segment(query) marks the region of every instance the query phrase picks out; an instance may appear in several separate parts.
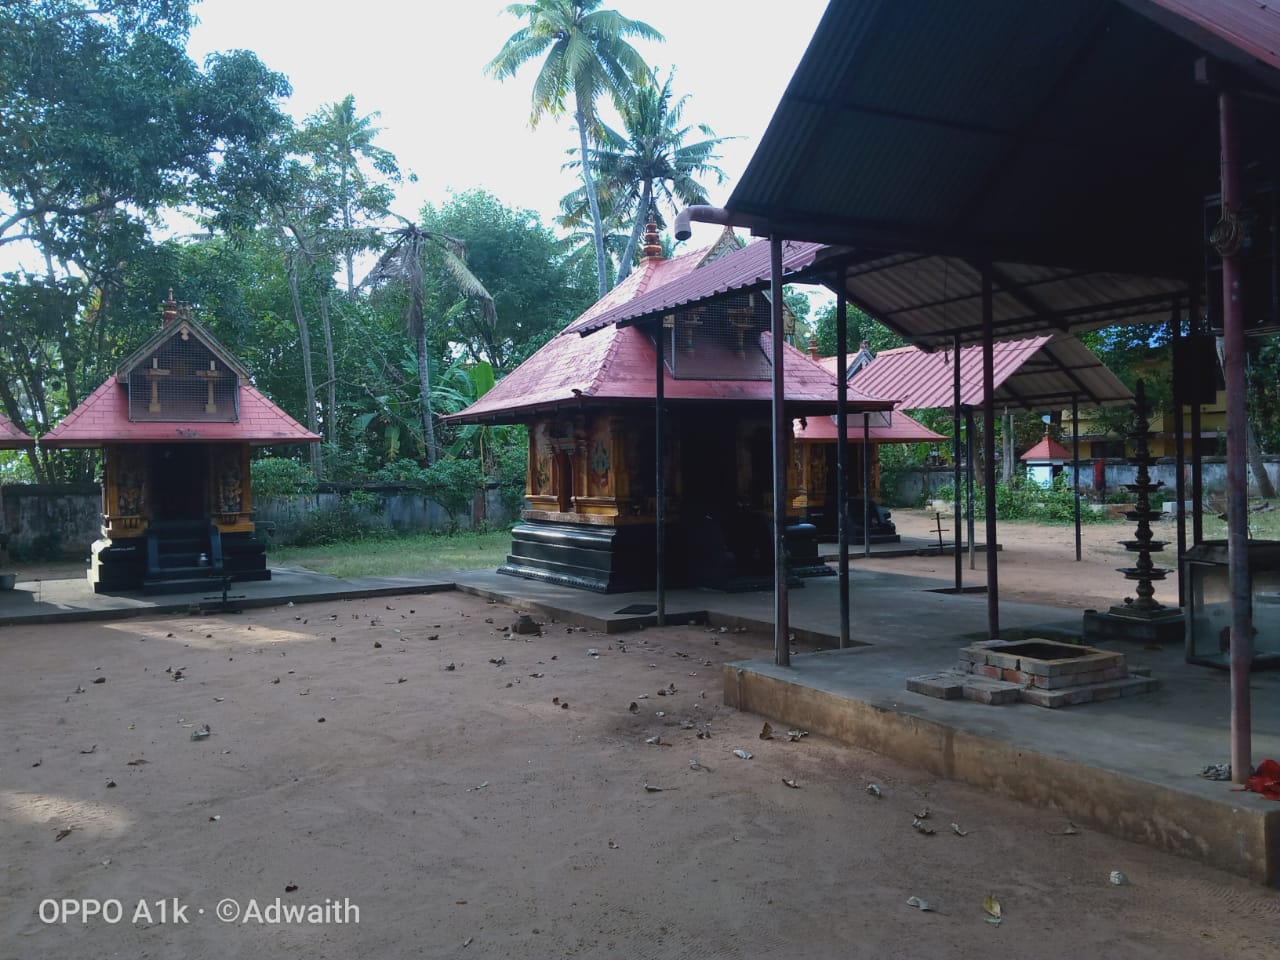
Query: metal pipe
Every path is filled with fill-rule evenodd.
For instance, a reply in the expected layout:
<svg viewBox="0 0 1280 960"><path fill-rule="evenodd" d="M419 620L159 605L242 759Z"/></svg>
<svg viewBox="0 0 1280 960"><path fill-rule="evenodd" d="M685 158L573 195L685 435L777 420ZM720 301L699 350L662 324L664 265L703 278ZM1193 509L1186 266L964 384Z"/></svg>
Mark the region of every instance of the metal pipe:
<svg viewBox="0 0 1280 960"><path fill-rule="evenodd" d="M994 336L992 271L989 263L984 261L982 271L982 332L983 366L984 480L985 490L988 632L988 639L999 639L998 570L995 474L994 455L994 367L993 352Z"/></svg>
<svg viewBox="0 0 1280 960"><path fill-rule="evenodd" d="M787 445L788 425L785 408L784 358L785 354L784 303L781 240L773 235L770 239L770 288L771 294L772 388L773 493L775 662L779 666L789 666L789 601L787 579L786 527L787 511Z"/></svg>
<svg viewBox="0 0 1280 960"><path fill-rule="evenodd" d="M656 621L658 626L665 626L666 615L665 592L665 444L664 389L665 385L664 364L664 329L661 318L656 324L655 341L655 547L656 569L655 577Z"/></svg>
<svg viewBox="0 0 1280 960"><path fill-rule="evenodd" d="M863 504L864 557L870 558L870 533L869 529L870 519L870 466L869 413L864 410L863 415L862 475Z"/></svg>
<svg viewBox="0 0 1280 960"><path fill-rule="evenodd" d="M976 570L976 546L974 497L975 479L975 443L974 436L975 432L972 407L966 407L965 414L966 435L965 439L966 459L965 476L966 514L966 532L968 540L968 548L969 570Z"/></svg>
<svg viewBox="0 0 1280 960"><path fill-rule="evenodd" d="M1080 466L1080 450L1078 426L1079 397L1073 393L1071 406L1072 428L1072 474L1075 538L1075 562L1080 562L1082 558L1081 506L1080 499L1079 470Z"/></svg>
<svg viewBox="0 0 1280 960"><path fill-rule="evenodd" d="M840 601L839 649L849 646L850 632L848 480L847 353L847 298L842 286L837 294L836 313L837 380L837 408L836 421L838 442L837 450L836 501L838 525L838 570Z"/></svg>
<svg viewBox="0 0 1280 960"><path fill-rule="evenodd" d="M961 593L963 581L961 551L963 514L962 507L962 472L961 409L961 346L959 334L954 334L953 339L953 479L954 541L953 547L954 561L954 588L957 593Z"/></svg>
<svg viewBox="0 0 1280 960"><path fill-rule="evenodd" d="M1186 550L1185 511L1185 434L1183 416L1185 395L1188 387L1185 362L1180 366L1175 360L1174 371L1175 457L1176 536L1177 564L1176 574L1179 607L1186 607L1186 598L1183 571L1183 560ZM1186 356L1182 346L1183 339L1181 318L1175 311L1173 327L1174 357Z"/></svg>
<svg viewBox="0 0 1280 960"><path fill-rule="evenodd" d="M1247 428L1243 299L1243 272L1237 244L1222 249L1224 367L1227 432L1227 534L1229 585L1231 604L1230 657L1231 697L1231 753L1233 781L1240 784L1251 775L1251 709L1249 683L1252 650L1251 593L1248 547L1246 432ZM1240 207L1240 187L1233 96L1224 90L1219 95L1221 186L1222 219L1233 222Z"/></svg>
<svg viewBox="0 0 1280 960"><path fill-rule="evenodd" d="M674 221L674 236L677 241L687 240L691 235L691 221L703 222L754 229L766 227L766 222L764 218L734 212L722 207L698 204L683 208L677 214Z"/></svg>

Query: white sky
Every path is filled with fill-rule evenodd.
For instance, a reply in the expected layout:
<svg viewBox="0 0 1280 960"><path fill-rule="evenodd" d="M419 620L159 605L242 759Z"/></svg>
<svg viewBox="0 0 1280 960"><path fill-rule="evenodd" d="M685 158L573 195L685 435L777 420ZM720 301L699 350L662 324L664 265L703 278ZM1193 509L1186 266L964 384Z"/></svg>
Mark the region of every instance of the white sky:
<svg viewBox="0 0 1280 960"><path fill-rule="evenodd" d="M395 212L413 218L424 200L439 202L452 190L483 186L507 206L534 208L549 226L562 196L576 185L572 174L559 169L577 140L569 118L543 120L536 131L528 127L535 63L501 84L483 73L483 67L521 24L499 0L360 0L205 0L194 8L201 22L193 32L188 52L199 63L210 52L241 48L253 50L267 66L288 76L295 91L286 108L299 119L352 93L360 115L380 111L378 144L396 154L403 171L416 173L420 182L401 186ZM722 205L749 160L826 7L826 0L606 0L605 7L650 24L666 36L665 44L635 44L661 73L676 65L675 95L690 94L684 121L709 124L718 136L742 136L724 145L719 163L729 177L722 188L708 184L711 202ZM703 225L695 229L693 244L711 242L719 228Z"/></svg>

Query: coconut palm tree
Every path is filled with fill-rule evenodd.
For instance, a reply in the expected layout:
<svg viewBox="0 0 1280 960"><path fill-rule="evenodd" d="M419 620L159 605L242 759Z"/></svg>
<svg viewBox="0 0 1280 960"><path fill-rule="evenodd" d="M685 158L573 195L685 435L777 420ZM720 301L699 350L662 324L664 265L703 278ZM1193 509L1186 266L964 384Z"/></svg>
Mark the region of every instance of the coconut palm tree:
<svg viewBox="0 0 1280 960"><path fill-rule="evenodd" d="M424 259L431 249L438 251L444 274L464 297L477 305L486 321L492 325L496 320L492 296L465 264L466 247L463 241L453 237L425 230L405 220L405 226L392 232L388 247L372 270L360 283L359 290L389 282L401 283L405 291L406 299L403 316L407 332L416 345L421 408L421 417L427 466L434 463L438 455L431 403L431 387L425 317Z"/></svg>
<svg viewBox="0 0 1280 960"><path fill-rule="evenodd" d="M708 197L698 178L713 175L718 186L726 180L725 172L714 163L719 145L729 138L718 138L707 124L687 125L682 124L688 94L674 100L671 88L674 70L660 86L655 73L648 76L620 108L624 131L620 132L601 124L600 142L593 153L601 194L613 202L613 217L629 229L629 239L620 261L617 282L621 282L631 272L639 240L649 216L657 214L657 201L663 201L674 211L685 205L708 203ZM570 193L563 204L567 215L582 201ZM694 142L686 142L695 128L705 138ZM566 166L578 166L581 160L571 160Z"/></svg>
<svg viewBox="0 0 1280 960"><path fill-rule="evenodd" d="M614 10L600 9L602 0L537 0L531 3L513 3L505 10L528 23L508 39L499 53L484 67L486 72L501 79L513 76L523 65L535 59L544 58L533 85L531 127L546 113L554 117L564 113L570 100L578 133L582 178L594 233L599 296L609 291L603 226L588 143L600 130L595 104L602 93L609 93L620 109L630 88L649 74L647 64L627 40L634 38L661 41L664 37L648 24L621 16Z"/></svg>
<svg viewBox="0 0 1280 960"><path fill-rule="evenodd" d="M308 119L298 136L300 149L312 156L319 171L333 177L332 194L340 215L342 233L339 245L345 265L348 293L354 289L354 262L356 254L370 246L371 231L357 231L357 219L363 214L382 217L392 197L389 184L400 181L400 172L395 155L373 143L381 130L372 124L381 114L376 111L363 116L357 115L354 96L349 94L340 101L325 105ZM361 167L361 160L367 161L384 181L370 183Z"/></svg>

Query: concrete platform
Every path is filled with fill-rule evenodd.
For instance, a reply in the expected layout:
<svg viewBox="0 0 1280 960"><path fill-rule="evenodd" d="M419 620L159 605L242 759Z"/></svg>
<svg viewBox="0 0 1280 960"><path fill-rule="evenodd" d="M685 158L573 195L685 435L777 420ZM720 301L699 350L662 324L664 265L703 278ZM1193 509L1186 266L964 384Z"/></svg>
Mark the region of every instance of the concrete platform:
<svg viewBox="0 0 1280 960"><path fill-rule="evenodd" d="M1204 766L1229 759L1229 677L1224 672L1186 664L1180 650L1117 644L1132 668L1149 669L1162 686L1155 693L1051 710L1024 703L995 706L964 700L942 700L906 691L907 678L952 667L962 646L985 637L986 597L942 593L948 581L854 569L850 579L854 647L793 656L791 668L776 668L771 658L730 664L726 669L725 702L792 727L800 727L876 751L932 772L1047 808L1111 834L1151 844L1268 884L1280 879L1280 804L1197 776ZM298 568L276 567L270 582L233 585L232 602L247 607L458 589L546 617L575 622L606 632L640 629L655 622L652 593L600 594L482 571L403 577L342 580ZM0 625L129 617L213 608L221 598L205 593L159 597L94 595L83 579L19 583L16 590L0 592ZM668 620L772 630L773 594L676 590L667 596ZM790 593L791 633L808 644L834 646L838 632L838 579L811 579ZM1280 757L1280 671L1253 675L1254 760ZM1079 632L1083 611L1002 602L1002 627L1043 633Z"/></svg>
<svg viewBox="0 0 1280 960"><path fill-rule="evenodd" d="M122 594L96 594L85 577L70 579L17 581L14 590L0 591L0 626L42 623L120 619L139 616L188 612L194 607L213 609L221 606L221 592L206 588L195 592L154 595L138 592ZM319 574L304 568L274 566L271 580L231 583L227 602L234 608L246 609L290 602L316 602L337 598L351 598L432 592L454 589L452 581L432 576L375 577L342 579Z"/></svg>
<svg viewBox="0 0 1280 960"><path fill-rule="evenodd" d="M955 540L944 538L940 547L937 538L917 537L903 535L897 543L871 543L870 556L877 559L908 556L929 555L952 556L955 551ZM825 562L837 562L839 558L838 542L824 541L818 545L819 556ZM866 554L864 544L860 541L850 543L849 552L851 562L864 558ZM986 543L975 541L973 548L975 552L984 553L987 549ZM961 541L961 553L967 553L969 549L968 541ZM998 552L1004 548L998 543L994 549Z"/></svg>

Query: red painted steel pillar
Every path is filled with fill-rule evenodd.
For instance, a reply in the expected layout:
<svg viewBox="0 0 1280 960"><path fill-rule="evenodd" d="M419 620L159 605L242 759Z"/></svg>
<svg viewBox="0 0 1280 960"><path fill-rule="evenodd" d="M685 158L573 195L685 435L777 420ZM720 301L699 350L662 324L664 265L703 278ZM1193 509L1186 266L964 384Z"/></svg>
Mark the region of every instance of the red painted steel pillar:
<svg viewBox="0 0 1280 960"><path fill-rule="evenodd" d="M1227 432L1227 521L1228 565L1231 605L1230 656L1231 700L1231 753L1233 781L1241 784L1251 773L1251 705L1249 685L1252 650L1251 590L1248 551L1248 522L1246 438L1247 424L1242 268L1236 218L1240 204L1240 189L1233 96L1224 90L1219 95L1222 224L1225 241L1219 244L1223 269L1223 326Z"/></svg>

